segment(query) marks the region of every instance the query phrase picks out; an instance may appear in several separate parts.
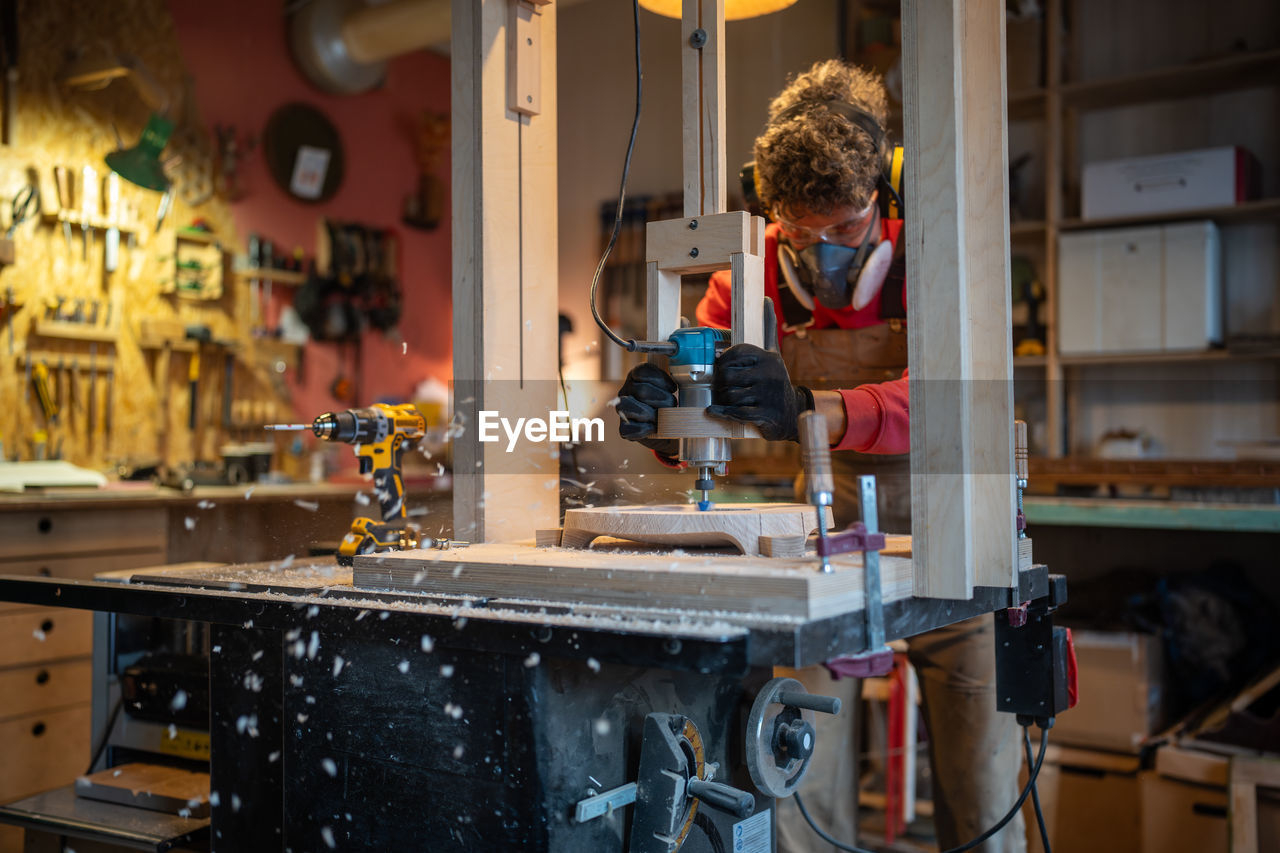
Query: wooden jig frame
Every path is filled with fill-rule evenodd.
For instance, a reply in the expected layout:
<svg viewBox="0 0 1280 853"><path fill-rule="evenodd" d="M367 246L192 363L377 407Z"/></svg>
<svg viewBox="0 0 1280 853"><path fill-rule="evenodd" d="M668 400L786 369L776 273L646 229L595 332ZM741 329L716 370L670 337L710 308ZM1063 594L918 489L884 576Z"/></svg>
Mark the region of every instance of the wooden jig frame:
<svg viewBox="0 0 1280 853"><path fill-rule="evenodd" d="M971 599L974 586L1017 588L1009 271L1004 13L1001 0L903 0L903 44L909 327L915 596ZM453 0L454 363L457 380L507 379L500 406L518 415L551 409L555 376L554 358L556 262L556 131L555 76L555 5L542 0ZM679 283L681 274L728 268L733 274L733 342L762 343L763 220L725 210L724 0L685 0L682 28L685 217L648 225L648 337L661 341L679 326ZM455 536L471 540L512 541L555 526L557 490L546 486L557 474L554 459L526 459L520 472L491 473L498 447L462 440L455 451ZM496 49L516 21L541 37L537 76L528 73L532 50ZM486 381L473 381L455 407L466 426L481 408L497 406ZM542 91L517 112L510 98L538 84Z"/></svg>

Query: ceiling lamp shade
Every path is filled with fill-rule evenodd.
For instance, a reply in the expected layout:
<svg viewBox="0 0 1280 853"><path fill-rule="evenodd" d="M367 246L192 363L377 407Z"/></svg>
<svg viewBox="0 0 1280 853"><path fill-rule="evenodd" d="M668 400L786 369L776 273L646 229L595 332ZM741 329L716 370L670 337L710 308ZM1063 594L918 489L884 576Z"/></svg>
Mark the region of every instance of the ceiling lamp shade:
<svg viewBox="0 0 1280 853"><path fill-rule="evenodd" d="M173 122L158 113L152 113L137 145L132 148L111 152L105 158L108 167L124 179L140 187L160 192L168 191L171 183L164 173L160 161L160 156L173 130Z"/></svg>
<svg viewBox="0 0 1280 853"><path fill-rule="evenodd" d="M794 4L797 0L724 0L726 21L738 20L760 16L782 10ZM682 17L682 0L640 0L640 6L650 11L663 16L678 19Z"/></svg>

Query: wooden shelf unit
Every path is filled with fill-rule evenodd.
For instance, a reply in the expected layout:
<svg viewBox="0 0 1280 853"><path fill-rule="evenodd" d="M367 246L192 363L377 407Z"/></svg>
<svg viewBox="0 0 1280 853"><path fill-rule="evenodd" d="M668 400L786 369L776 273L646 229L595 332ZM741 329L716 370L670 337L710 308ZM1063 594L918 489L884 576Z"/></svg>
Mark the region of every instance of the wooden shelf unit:
<svg viewBox="0 0 1280 853"><path fill-rule="evenodd" d="M1066 357L1057 351L1058 241L1062 233L1090 229L1129 227L1206 219L1225 224L1263 222L1280 218L1280 198L1271 197L1232 206L1141 216L1088 220L1066 214L1078 208L1077 185L1084 146L1082 119L1091 112L1206 96L1254 88L1280 86L1280 48L1236 52L1203 61L1183 62L1091 79L1072 79L1086 64L1082 59L1094 41L1078 0L1045 0L1042 79L1008 79L1008 119L1033 122L1043 126L1037 153L1043 165L1043 217L1011 223L1010 234L1016 252L1033 251L1045 293L1041 319L1046 329L1046 356L1015 358L1019 379L1044 378L1043 395L1044 451L1049 458L1060 458L1069 452L1066 439L1076 426L1073 416L1081 368L1121 364L1172 364L1210 361L1220 365L1280 359L1280 353L1268 348L1251 351L1215 350L1193 353L1178 352ZM1204 148L1204 143L1181 142L1174 133L1164 140L1167 150ZM1269 151L1259 150L1264 176L1277 167ZM1266 44L1267 35L1260 35L1256 43Z"/></svg>
<svg viewBox="0 0 1280 853"><path fill-rule="evenodd" d="M35 334L41 337L80 341L108 343L114 344L118 340L119 330L116 326L106 327L77 322L39 318L35 320L33 330Z"/></svg>
<svg viewBox="0 0 1280 853"><path fill-rule="evenodd" d="M308 276L305 272L272 268L244 268L235 270L235 275L243 280L262 280L284 285L299 286L306 282Z"/></svg>
<svg viewBox="0 0 1280 853"><path fill-rule="evenodd" d="M1094 365L1129 364L1148 364L1186 362L1262 361L1280 359L1280 350L1259 350L1237 351L1222 349L1184 352L1178 351L1139 353L1123 353L1096 355L1059 355L1059 361L1063 367L1076 367Z"/></svg>
<svg viewBox="0 0 1280 853"><path fill-rule="evenodd" d="M1138 216L1114 217L1090 220L1075 218L1061 220L1058 225L1059 232L1116 227L1129 227L1163 223L1209 219L1218 222L1235 222L1273 218L1280 218L1280 198L1270 198L1241 203L1237 205L1158 213Z"/></svg>
<svg viewBox="0 0 1280 853"><path fill-rule="evenodd" d="M1155 101L1202 96L1237 89L1276 85L1280 80L1280 49L1242 52L1217 59L1153 69L1133 74L1095 80L1064 83L1060 89L1063 108L1086 110L1106 109Z"/></svg>

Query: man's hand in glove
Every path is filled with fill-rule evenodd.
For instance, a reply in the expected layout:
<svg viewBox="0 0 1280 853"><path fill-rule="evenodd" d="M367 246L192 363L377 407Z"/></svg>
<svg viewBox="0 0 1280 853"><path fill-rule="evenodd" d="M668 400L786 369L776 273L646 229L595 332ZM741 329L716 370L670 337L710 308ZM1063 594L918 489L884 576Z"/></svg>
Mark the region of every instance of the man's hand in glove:
<svg viewBox="0 0 1280 853"><path fill-rule="evenodd" d="M619 431L622 438L635 441L653 450L669 464L675 464L679 451L678 439L662 439L652 437L657 428L657 409L676 406L677 384L664 370L647 363L641 363L630 372L620 390L616 410L620 418Z"/></svg>
<svg viewBox="0 0 1280 853"><path fill-rule="evenodd" d="M715 362L712 390L713 403L706 411L713 416L755 425L765 439L798 441L798 418L800 413L814 409L814 396L807 388L792 385L781 355L750 344L739 344L725 351Z"/></svg>

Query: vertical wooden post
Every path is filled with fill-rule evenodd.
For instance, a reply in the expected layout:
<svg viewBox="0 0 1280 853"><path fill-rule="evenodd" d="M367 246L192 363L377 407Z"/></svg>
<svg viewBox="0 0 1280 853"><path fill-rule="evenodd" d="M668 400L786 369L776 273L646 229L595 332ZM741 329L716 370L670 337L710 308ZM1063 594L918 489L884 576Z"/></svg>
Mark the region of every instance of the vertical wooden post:
<svg viewBox="0 0 1280 853"><path fill-rule="evenodd" d="M908 286L912 315L909 327L913 526L916 596L971 598L973 585L1016 587L1017 564L1013 470L1012 355L1010 319L1006 120L1004 66L1004 7L1000 0L903 0L904 117L906 160Z"/></svg>
<svg viewBox="0 0 1280 853"><path fill-rule="evenodd" d="M542 85L538 116L522 115L508 108L509 80L519 61L538 61L540 80L555 81L555 5L541 5L541 48L532 55L508 51L511 0L454 0L452 7L452 146L454 408L463 433L454 439L454 536L469 541L509 541L533 536L534 530L558 524L558 464L552 444L522 444L508 454L505 442L479 443L477 425L480 410L492 410L513 421L518 417L545 417L556 408L557 260L556 86Z"/></svg>
<svg viewBox="0 0 1280 853"><path fill-rule="evenodd" d="M726 188L724 0L684 0L682 12L682 101L685 217L703 216L724 212L726 208Z"/></svg>

